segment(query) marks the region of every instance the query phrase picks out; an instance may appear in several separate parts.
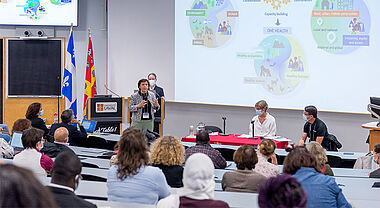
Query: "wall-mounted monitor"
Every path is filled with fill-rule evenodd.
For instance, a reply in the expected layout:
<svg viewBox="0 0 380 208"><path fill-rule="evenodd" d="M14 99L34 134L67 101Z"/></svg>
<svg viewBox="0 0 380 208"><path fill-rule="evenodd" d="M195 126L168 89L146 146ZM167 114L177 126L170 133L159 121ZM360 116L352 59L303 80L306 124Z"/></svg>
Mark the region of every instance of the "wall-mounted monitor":
<svg viewBox="0 0 380 208"><path fill-rule="evenodd" d="M78 21L78 0L0 0L0 25L21 25L44 26L69 26L72 24L77 27Z"/></svg>

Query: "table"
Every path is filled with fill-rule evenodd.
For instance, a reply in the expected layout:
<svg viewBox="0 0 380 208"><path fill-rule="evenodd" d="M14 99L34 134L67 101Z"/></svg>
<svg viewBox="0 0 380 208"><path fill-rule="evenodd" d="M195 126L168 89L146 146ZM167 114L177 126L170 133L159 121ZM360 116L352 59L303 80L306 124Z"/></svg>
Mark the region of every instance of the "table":
<svg viewBox="0 0 380 208"><path fill-rule="evenodd" d="M369 129L369 151L372 151L374 149L374 145L377 145L375 144L380 143L380 126L377 126L377 123L379 122L370 122L368 123L362 124L362 128Z"/></svg>
<svg viewBox="0 0 380 208"><path fill-rule="evenodd" d="M95 157L99 157L104 155L102 154L113 152L113 151L103 149L91 148L84 147L72 146L68 146L69 148L73 150L76 155L80 156Z"/></svg>
<svg viewBox="0 0 380 208"><path fill-rule="evenodd" d="M97 205L97 207L118 208L154 208L157 206L153 205L137 204L133 203L115 202L111 201L95 200L88 200L88 199L86 200L92 203Z"/></svg>
<svg viewBox="0 0 380 208"><path fill-rule="evenodd" d="M239 135L231 134L227 136L222 136L218 134L219 135L210 135L210 144L232 145L237 146L243 145L245 144L249 145L256 146L260 144L262 140L258 137L254 137L256 138L254 139L239 137ZM278 149L283 149L287 147L288 145L288 141L279 141L273 140L276 144ZM182 140L184 142L196 142L196 137L194 136L189 136L187 137L183 137Z"/></svg>
<svg viewBox="0 0 380 208"><path fill-rule="evenodd" d="M108 159L95 158L79 156L79 157L81 161L82 162L95 165L99 167L101 169L109 169L110 165L110 160Z"/></svg>
<svg viewBox="0 0 380 208"><path fill-rule="evenodd" d="M88 136L90 136L99 137L109 141L114 141L118 142L120 140L120 136L122 135L115 134L103 133L99 133L95 132L93 133L89 133Z"/></svg>

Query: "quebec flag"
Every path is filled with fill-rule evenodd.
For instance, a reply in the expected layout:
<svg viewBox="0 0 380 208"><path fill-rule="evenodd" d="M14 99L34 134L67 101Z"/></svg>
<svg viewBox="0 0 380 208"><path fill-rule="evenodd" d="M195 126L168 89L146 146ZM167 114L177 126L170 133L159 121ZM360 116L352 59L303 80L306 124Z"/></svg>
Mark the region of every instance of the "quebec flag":
<svg viewBox="0 0 380 208"><path fill-rule="evenodd" d="M70 35L67 47L66 54L64 75L62 85L62 94L66 97L65 102L66 109L70 105L69 109L73 109L74 117L77 118L77 105L76 84L76 69L74 51L73 30L71 26L71 28Z"/></svg>

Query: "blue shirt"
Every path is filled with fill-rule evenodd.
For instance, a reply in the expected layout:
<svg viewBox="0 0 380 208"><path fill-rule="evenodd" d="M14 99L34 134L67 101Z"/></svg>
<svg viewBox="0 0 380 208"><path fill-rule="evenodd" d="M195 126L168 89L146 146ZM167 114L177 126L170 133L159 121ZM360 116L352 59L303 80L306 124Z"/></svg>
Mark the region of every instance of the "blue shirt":
<svg viewBox="0 0 380 208"><path fill-rule="evenodd" d="M123 180L120 180L117 175L117 165L112 165L109 170L107 179L108 195L108 201L115 201L132 203L149 204L155 204L161 199L166 197L170 195L170 188L167 183L164 175L160 169L156 167L148 166L142 166L136 175L129 176Z"/></svg>
<svg viewBox="0 0 380 208"><path fill-rule="evenodd" d="M301 167L293 176L298 179L298 180L302 185L303 189L307 192L308 196L308 200L307 205L308 208L319 208L323 207L336 208L351 208L351 205L348 203L343 194L341 188L339 188L333 177L324 175L319 173L313 168Z"/></svg>

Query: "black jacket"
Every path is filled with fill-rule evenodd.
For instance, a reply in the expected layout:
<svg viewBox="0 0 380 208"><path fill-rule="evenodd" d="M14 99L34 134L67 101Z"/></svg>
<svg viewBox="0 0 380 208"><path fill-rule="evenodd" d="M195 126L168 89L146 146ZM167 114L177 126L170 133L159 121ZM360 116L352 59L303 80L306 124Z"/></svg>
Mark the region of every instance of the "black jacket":
<svg viewBox="0 0 380 208"><path fill-rule="evenodd" d="M93 208L97 207L97 206L75 195L75 193L69 190L63 189L62 188L50 187L48 185L48 187L53 194L55 200L58 206L62 208L70 208L74 207L89 208Z"/></svg>
<svg viewBox="0 0 380 208"><path fill-rule="evenodd" d="M174 188L178 188L183 187L183 181L182 183L183 175L183 167L179 165L170 166L162 165L163 164L158 165L154 164L153 166L158 167L161 169L165 176L167 182L170 187Z"/></svg>
<svg viewBox="0 0 380 208"><path fill-rule="evenodd" d="M49 135L55 136L54 135L55 130L61 127L65 127L68 130L69 134L69 144L73 146L80 146L80 144L84 143L87 138L87 134L86 131L83 126L78 126L80 127L80 131L74 126L67 123L58 123L52 125L50 131L49 130Z"/></svg>
<svg viewBox="0 0 380 208"><path fill-rule="evenodd" d="M44 131L44 135L47 135L49 133L49 129L46 127L45 123L41 118L38 117L29 119L31 121L31 125L32 127L40 129Z"/></svg>
<svg viewBox="0 0 380 208"><path fill-rule="evenodd" d="M56 143L46 142L45 141L44 146L41 150L43 153L51 158L55 158L58 154L65 151L69 151L73 152L70 148L65 145Z"/></svg>

